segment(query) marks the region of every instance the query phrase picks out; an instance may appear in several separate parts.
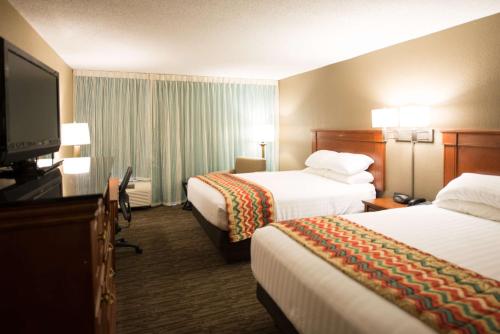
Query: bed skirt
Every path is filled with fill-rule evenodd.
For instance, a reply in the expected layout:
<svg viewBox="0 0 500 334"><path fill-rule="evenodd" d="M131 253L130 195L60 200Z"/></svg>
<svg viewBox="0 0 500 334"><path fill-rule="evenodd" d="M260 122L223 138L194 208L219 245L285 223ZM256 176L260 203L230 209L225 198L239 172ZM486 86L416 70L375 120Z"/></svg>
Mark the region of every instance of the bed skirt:
<svg viewBox="0 0 500 334"><path fill-rule="evenodd" d="M194 205L192 209L193 214L200 225L204 230L225 259L227 263L231 263L241 261L250 261L250 250L251 238L236 242L229 242L229 232L220 229L205 219Z"/></svg>
<svg viewBox="0 0 500 334"><path fill-rule="evenodd" d="M277 328L283 333L292 334L298 334L298 332L293 325L280 308L272 298L259 283L257 283L256 294L257 298L267 311L273 319Z"/></svg>

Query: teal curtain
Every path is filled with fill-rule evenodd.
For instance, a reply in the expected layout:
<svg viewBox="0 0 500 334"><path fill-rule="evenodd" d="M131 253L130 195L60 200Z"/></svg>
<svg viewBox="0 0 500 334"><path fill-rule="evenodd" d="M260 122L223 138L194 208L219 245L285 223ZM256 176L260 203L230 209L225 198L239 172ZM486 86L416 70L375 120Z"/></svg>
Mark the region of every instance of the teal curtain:
<svg viewBox="0 0 500 334"><path fill-rule="evenodd" d="M151 135L151 96L150 81L141 79L94 77L76 76L74 80L75 88L75 121L80 122L85 122L89 124L91 144L81 147L82 156L107 156L115 158L112 172L113 176L122 177L128 166L132 166L134 176L139 177L149 178L151 174L151 150L152 146Z"/></svg>
<svg viewBox="0 0 500 334"><path fill-rule="evenodd" d="M226 82L222 80L170 80L84 76L77 75L74 79L75 87L75 121L88 123L91 134L91 144L82 147L82 156L114 156L113 175L121 177L127 166L132 165L135 177L152 178L153 204L173 205L185 200L181 182L194 175L232 169L237 156L260 157L258 130L266 126L276 127L277 86L273 84L263 84ZM268 170L276 170L277 148L273 141L266 144L266 155Z"/></svg>
<svg viewBox="0 0 500 334"><path fill-rule="evenodd" d="M233 83L178 81L154 81L153 100L153 181L155 200L166 204L178 203L184 198L181 182L192 176L215 171L229 170L233 167L236 156L260 157L259 139L255 134L261 125L275 125L276 86ZM266 156L269 170L276 169L274 143L268 143L266 147Z"/></svg>

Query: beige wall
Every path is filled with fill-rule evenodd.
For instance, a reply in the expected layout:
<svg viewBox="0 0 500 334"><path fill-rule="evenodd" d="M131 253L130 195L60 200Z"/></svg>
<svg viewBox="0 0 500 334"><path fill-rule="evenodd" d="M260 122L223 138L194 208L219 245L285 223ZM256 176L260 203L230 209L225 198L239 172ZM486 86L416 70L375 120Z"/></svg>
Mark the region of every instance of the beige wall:
<svg viewBox="0 0 500 334"><path fill-rule="evenodd" d="M6 39L10 42L59 72L60 98L60 111L61 123L73 122L73 81L72 70L41 37L32 27L7 0L0 0L0 36ZM69 153L68 148L64 148L64 154Z"/></svg>
<svg viewBox="0 0 500 334"><path fill-rule="evenodd" d="M284 170L302 168L306 158L311 151L311 140L310 129L317 128L344 129L365 129L371 127L371 109L387 106L398 106L408 104L426 104L432 107L432 127L437 128L500 128L500 14L492 16L361 56L279 81L280 97L280 169ZM416 195L433 198L442 185L442 152L441 137L438 132L435 144L416 144ZM387 146L386 195L395 191L410 192L411 144L390 141Z"/></svg>

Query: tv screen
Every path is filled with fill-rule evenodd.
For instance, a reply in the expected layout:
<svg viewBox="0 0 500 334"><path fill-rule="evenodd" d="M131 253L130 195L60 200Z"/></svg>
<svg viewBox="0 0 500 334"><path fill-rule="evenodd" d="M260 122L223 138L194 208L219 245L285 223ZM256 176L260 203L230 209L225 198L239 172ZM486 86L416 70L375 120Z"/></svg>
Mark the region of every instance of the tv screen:
<svg viewBox="0 0 500 334"><path fill-rule="evenodd" d="M0 124L1 137L0 142L0 164L4 165L36 157L45 154L57 151L60 145L59 128L58 73L3 39L2 44L2 71L0 79L3 93L0 109L0 118L4 120Z"/></svg>

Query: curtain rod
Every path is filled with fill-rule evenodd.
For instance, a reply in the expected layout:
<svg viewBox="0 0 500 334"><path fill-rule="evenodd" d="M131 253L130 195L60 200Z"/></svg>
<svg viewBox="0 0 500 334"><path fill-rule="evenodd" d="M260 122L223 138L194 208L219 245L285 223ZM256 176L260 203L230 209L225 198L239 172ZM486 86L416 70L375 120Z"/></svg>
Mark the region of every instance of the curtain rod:
<svg viewBox="0 0 500 334"><path fill-rule="evenodd" d="M85 77L97 77L122 78L152 80L163 81L177 81L200 82L227 83L253 84L262 85L270 85L277 86L278 82L277 80L254 79L234 78L217 77L201 76L179 75L155 74L151 73L118 72L108 71L80 70L74 70L72 74L76 77L82 76Z"/></svg>

